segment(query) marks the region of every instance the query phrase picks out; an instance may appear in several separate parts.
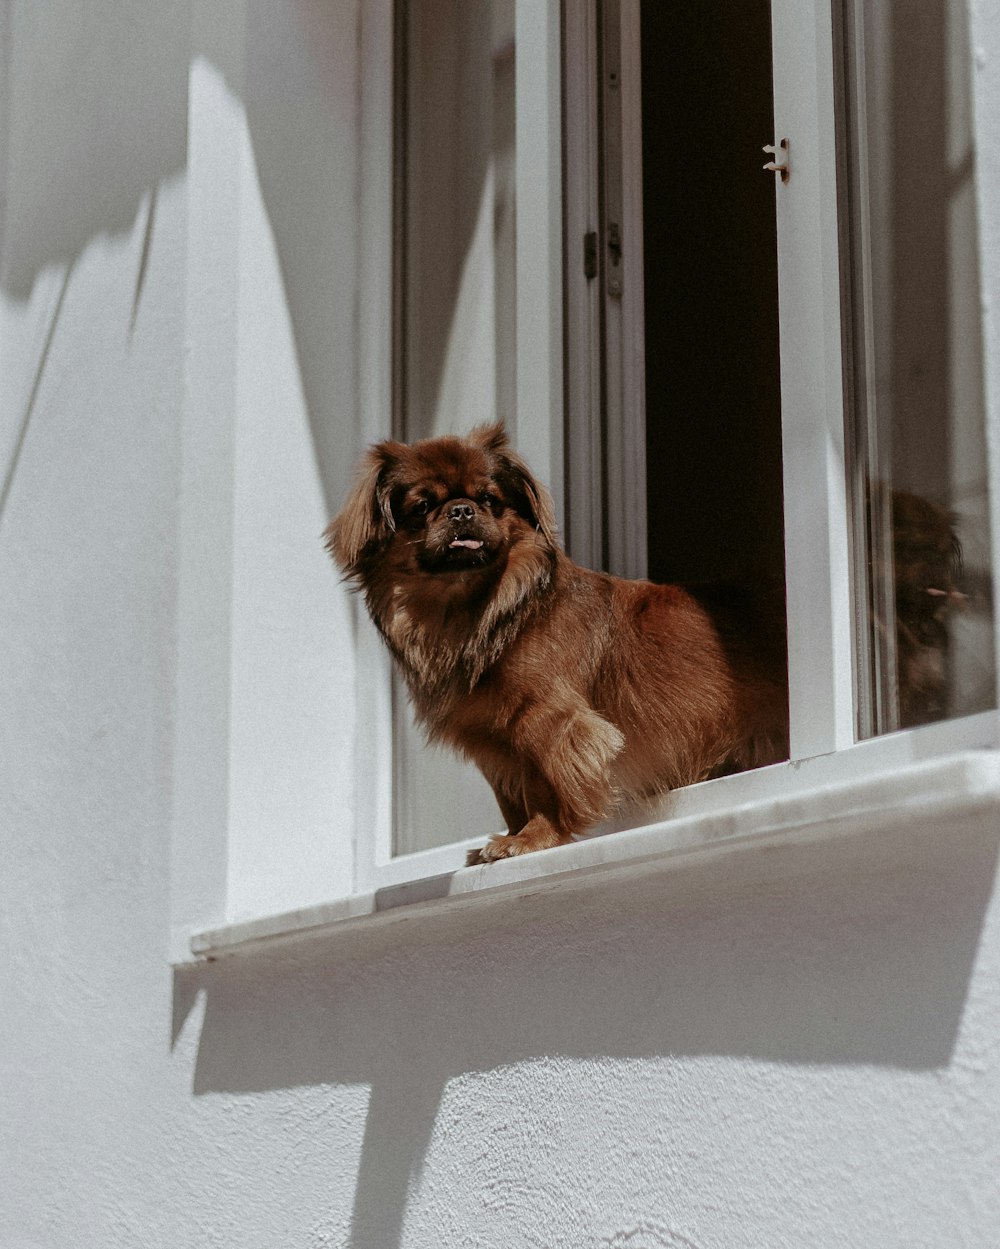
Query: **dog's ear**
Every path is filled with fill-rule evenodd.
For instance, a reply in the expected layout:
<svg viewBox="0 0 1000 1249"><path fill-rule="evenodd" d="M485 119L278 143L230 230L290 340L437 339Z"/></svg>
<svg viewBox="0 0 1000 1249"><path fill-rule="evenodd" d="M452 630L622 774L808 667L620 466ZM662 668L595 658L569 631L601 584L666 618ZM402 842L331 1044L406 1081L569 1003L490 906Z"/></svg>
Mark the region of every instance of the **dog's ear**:
<svg viewBox="0 0 1000 1249"><path fill-rule="evenodd" d="M324 532L325 547L348 577L357 573L359 562L366 551L389 540L396 528L390 505L389 474L406 448L401 444L390 440L370 447L361 462L354 485L342 509Z"/></svg>
<svg viewBox="0 0 1000 1249"><path fill-rule="evenodd" d="M502 421L493 424L477 426L468 437L496 461L499 467L498 479L508 496L518 503L551 547L557 546L557 531L553 501L547 489L534 476L524 461L511 446L504 425Z"/></svg>

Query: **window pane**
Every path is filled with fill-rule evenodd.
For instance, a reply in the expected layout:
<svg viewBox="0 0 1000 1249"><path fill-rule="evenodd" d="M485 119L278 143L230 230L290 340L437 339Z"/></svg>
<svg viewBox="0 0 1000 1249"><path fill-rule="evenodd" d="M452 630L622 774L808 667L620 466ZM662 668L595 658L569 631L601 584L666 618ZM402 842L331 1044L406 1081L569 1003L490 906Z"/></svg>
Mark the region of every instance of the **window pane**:
<svg viewBox="0 0 1000 1249"><path fill-rule="evenodd" d="M397 3L396 230L395 423L397 434L407 441L466 430L473 425L502 417L516 435L514 128L514 0L401 0ZM407 853L504 827L490 789L477 771L444 752L427 748L413 721L401 681L395 695L395 852Z"/></svg>
<svg viewBox="0 0 1000 1249"><path fill-rule="evenodd" d="M996 704L989 543L983 363L971 84L972 64L966 0L846 0L843 13L846 140L843 151L849 228L852 384L859 733L864 736L984 710Z"/></svg>
<svg viewBox="0 0 1000 1249"><path fill-rule="evenodd" d="M514 0L413 0L400 6L402 85L399 124L399 270L398 420L409 439L451 432L500 416L512 422L515 415Z"/></svg>

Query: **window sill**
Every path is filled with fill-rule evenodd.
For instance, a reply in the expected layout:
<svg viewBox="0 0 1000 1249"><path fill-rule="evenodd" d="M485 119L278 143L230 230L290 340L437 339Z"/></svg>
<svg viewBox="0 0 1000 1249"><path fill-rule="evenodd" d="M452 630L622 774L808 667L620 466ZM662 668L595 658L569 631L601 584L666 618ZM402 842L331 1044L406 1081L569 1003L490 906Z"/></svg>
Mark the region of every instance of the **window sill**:
<svg viewBox="0 0 1000 1249"><path fill-rule="evenodd" d="M576 890L600 886L611 877L652 875L702 861L837 838L876 836L891 831L918 834L942 823L990 812L1000 815L1000 750L977 750L885 770L858 780L813 786L808 791L741 802L728 808L666 820L483 867L468 868L392 886L300 910L205 929L190 936L190 953L195 960L211 960L284 942L332 935L365 925L383 925L480 905L488 898L507 901L572 882Z"/></svg>

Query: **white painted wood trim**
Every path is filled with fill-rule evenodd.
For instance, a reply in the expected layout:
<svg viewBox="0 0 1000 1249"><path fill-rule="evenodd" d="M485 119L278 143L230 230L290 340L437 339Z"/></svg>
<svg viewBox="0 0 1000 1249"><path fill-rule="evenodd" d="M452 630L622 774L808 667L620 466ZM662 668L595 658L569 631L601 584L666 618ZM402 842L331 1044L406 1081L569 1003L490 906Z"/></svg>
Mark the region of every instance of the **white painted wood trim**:
<svg viewBox="0 0 1000 1249"><path fill-rule="evenodd" d="M608 420L608 571L629 578L644 578L647 574L646 426L643 213L641 93L641 41L639 0L620 0L621 183L623 230L623 294L619 300L607 299L608 358L616 364L609 372Z"/></svg>
<svg viewBox="0 0 1000 1249"><path fill-rule="evenodd" d="M647 570L644 291L640 29L638 0L625 0L605 14L605 22L618 21L618 88L612 92L598 77L598 29L595 3L567 4L564 11L565 105L566 386L567 550L580 563L631 578L645 577ZM612 295L607 288L607 239L601 236L599 198L607 190L601 185L599 151L604 146L605 181L613 179L617 188L614 215L622 233L622 293ZM588 280L584 275L583 244L586 233L594 233L599 254L597 275ZM606 134L598 131L600 95L616 98L619 107L605 118Z"/></svg>
<svg viewBox="0 0 1000 1249"><path fill-rule="evenodd" d="M1000 48L1000 7L987 0L976 0L969 8L971 46L968 50L976 68L973 77L976 161L978 172L976 188L979 235L980 276L983 304L984 373L986 400L986 436L989 472L994 596L1000 594L1000 300L1000 145L995 140L1000 123L1000 61L995 54L987 59L985 48ZM1000 610L994 610L995 653L1000 661Z"/></svg>
<svg viewBox="0 0 1000 1249"><path fill-rule="evenodd" d="M393 416L393 353L394 59L393 0L367 0L360 10L360 276L358 299L358 383L361 447L391 436ZM391 860L393 836L393 735L391 657L367 618L361 596L356 597L356 677L355 796L356 822L354 856L354 886L360 893L375 886L381 864Z"/></svg>
<svg viewBox="0 0 1000 1249"><path fill-rule="evenodd" d="M833 784L817 786L811 776L802 791L758 799L710 813L665 821L482 867L466 868L393 888L378 890L295 912L201 930L190 938L190 958L202 960L253 952L281 941L333 936L360 925L408 921L482 904L489 898L509 901L566 884L600 887L611 876L653 874L735 854L778 850L826 839L880 836L892 831L915 835L977 816L992 819L1000 814L1000 752L984 750L924 761ZM482 916L497 915L502 923L505 910L482 911Z"/></svg>
<svg viewBox="0 0 1000 1249"><path fill-rule="evenodd" d="M773 0L772 9L775 134L761 142L789 141L789 179L775 179L779 267L779 308L784 475L789 684L792 759L807 758L851 745L855 739L849 538L846 490L842 333L835 136L834 59L831 6L827 0Z"/></svg>
<svg viewBox="0 0 1000 1249"><path fill-rule="evenodd" d="M601 404L602 357L599 260L594 255L598 272L588 280L584 268L584 239L591 233L596 252L599 247L599 140L597 132L597 37L595 0L565 4L564 49L565 236L566 430L566 510L564 530L566 549L573 559L587 567L600 569L603 559L603 467Z"/></svg>

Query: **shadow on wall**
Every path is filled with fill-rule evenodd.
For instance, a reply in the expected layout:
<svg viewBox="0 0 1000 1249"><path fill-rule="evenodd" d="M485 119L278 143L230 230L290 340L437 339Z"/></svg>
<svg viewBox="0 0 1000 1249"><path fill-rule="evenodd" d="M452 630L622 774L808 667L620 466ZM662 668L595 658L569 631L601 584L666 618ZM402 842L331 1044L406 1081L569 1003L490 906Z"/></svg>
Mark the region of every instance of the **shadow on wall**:
<svg viewBox="0 0 1000 1249"><path fill-rule="evenodd" d="M172 0L143 11L102 0L83 6L71 0L39 5L3 0L0 4L0 289L12 302L28 303L44 270L62 270L40 334L26 395L0 475L0 510L2 514L19 464L78 258L95 239L131 235L140 214L143 218L128 332L133 330L141 301L156 218L158 188L185 168L190 0Z"/></svg>
<svg viewBox="0 0 1000 1249"><path fill-rule="evenodd" d="M154 6L123 6L115 0L92 0L86 5L64 0L39 5L8 0L0 6L0 26L5 54L0 115L8 124L1 168L5 192L0 279L4 292L20 302L29 299L39 271L50 266L70 266L94 238L130 234L144 204L148 213L153 189L185 168L190 0L167 0Z"/></svg>
<svg viewBox="0 0 1000 1249"><path fill-rule="evenodd" d="M96 239L132 235L140 216L143 240L139 251L131 320L138 312L156 217L158 188L186 169L189 65L203 50L194 45L191 0L168 0L154 6L123 6L115 0L57 0L44 5L0 1L0 288L17 302L29 301L39 275L48 268L64 269L63 282L41 340L35 378L16 442L22 444L76 261ZM345 361L353 361L356 269L354 150L336 123L355 124L355 80L333 62L337 48L355 48L354 6L329 6L321 0L296 0L292 5L246 0L246 90L228 83L243 99L262 195L275 241L320 475L331 516L342 498L356 452L353 378L344 378ZM334 418L347 403L348 420Z"/></svg>
<svg viewBox="0 0 1000 1249"><path fill-rule="evenodd" d="M570 883L531 899L482 901L484 907L391 928L374 927L273 952L241 956L176 973L175 1035L201 991L206 998L195 1080L195 1093L256 1091L307 1085L369 1084L371 1093L353 1216L352 1249L394 1249L400 1242L409 1186L420 1173L443 1093L451 1080L544 1059L644 1058L717 1055L791 1064L865 1064L916 1070L944 1068L952 1055L984 913L992 890L1000 833L985 821L938 836L904 834L752 853L646 880L609 882L600 893L577 894ZM499 1111L493 1102L482 1110L484 1131Z"/></svg>
<svg viewBox="0 0 1000 1249"><path fill-rule="evenodd" d="M356 48L358 18L353 5L330 5L324 0L297 0L289 6L269 0L248 0L246 7L246 82L243 99L261 193L280 267L312 438L328 516L335 515L347 490L356 455L356 291L359 242L357 216L358 151L353 141L357 125L357 81L343 66L344 50Z"/></svg>

